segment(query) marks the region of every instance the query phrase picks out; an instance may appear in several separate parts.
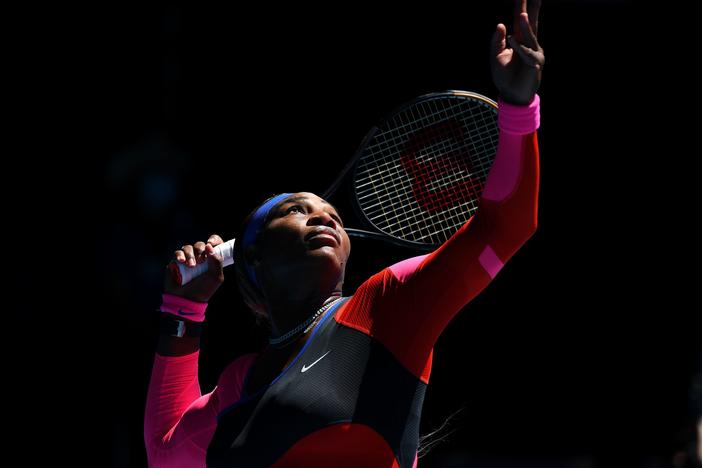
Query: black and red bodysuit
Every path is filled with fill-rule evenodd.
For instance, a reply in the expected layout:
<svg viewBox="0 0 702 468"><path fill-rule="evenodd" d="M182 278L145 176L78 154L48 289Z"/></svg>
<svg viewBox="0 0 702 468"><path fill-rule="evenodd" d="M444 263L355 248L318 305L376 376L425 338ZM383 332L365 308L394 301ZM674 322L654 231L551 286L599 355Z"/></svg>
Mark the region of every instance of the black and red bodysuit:
<svg viewBox="0 0 702 468"><path fill-rule="evenodd" d="M177 357L156 356L148 393L145 422L145 438L150 466L155 467L347 467L416 467L421 410L431 370L433 345L455 315L483 290L536 229L539 170L537 135L539 104L537 95L529 106L500 105L499 120L500 133L497 153L476 214L439 248L429 254L410 258L383 269L366 280L352 296L342 299L327 311L300 352L272 383L251 396L242 391L256 353L240 356L225 369L213 391L202 396L197 377L199 352Z"/></svg>

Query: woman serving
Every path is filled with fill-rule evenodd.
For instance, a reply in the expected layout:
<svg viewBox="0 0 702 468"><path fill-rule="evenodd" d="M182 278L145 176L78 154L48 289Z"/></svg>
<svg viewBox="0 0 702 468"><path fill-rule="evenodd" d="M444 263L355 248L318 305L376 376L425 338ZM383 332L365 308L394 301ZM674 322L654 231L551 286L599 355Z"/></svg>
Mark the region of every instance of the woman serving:
<svg viewBox="0 0 702 468"><path fill-rule="evenodd" d="M452 318L488 285L513 255L536 231L539 176L537 133L539 122L538 88L545 55L536 40L538 1L528 9L525 0L515 2L515 35L507 39L505 25L498 24L492 43L492 76L500 94L498 121L500 131L497 152L486 182L476 214L436 251L401 261L372 275L349 297L341 292L351 246L338 211L321 197L309 192L281 193L264 201L242 222L234 253L236 280L248 307L271 327L268 347L240 357L226 367L213 391L202 396L198 381L199 335L208 302L224 279L221 258L213 249L223 241L217 234L176 251L174 261L189 267L209 261L209 271L184 286L177 286L168 273L161 307L163 328L154 362L145 411L145 439L150 466L155 467L269 467L412 467L417 465L420 417L425 393L431 371L433 346Z"/></svg>

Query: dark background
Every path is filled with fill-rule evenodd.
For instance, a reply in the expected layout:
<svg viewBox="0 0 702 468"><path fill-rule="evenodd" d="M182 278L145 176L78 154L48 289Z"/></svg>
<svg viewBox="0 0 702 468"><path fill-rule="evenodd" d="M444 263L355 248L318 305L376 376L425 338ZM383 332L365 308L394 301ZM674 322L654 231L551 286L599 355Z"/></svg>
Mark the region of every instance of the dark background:
<svg viewBox="0 0 702 468"><path fill-rule="evenodd" d="M13 315L19 329L9 369L15 391L28 401L15 407L19 466L45 453L33 443L38 438L55 444L68 459L118 467L146 466L142 434L143 409L156 340L156 311L160 298L163 268L174 249L215 232L230 238L244 216L268 195L285 191L324 192L378 118L414 96L447 89L468 89L496 98L489 71L489 41L497 21L511 26L512 2L484 1L449 7L431 2L413 9L348 6L257 5L199 6L104 4L97 8L49 11L15 36L13 51L31 43L33 53L17 52L19 79L11 94L19 144L6 164L6 218L19 272L11 291L21 304ZM540 94L542 99L539 230L487 289L454 319L435 347L434 366L424 405L421 434L434 430L461 406L465 409L449 425L450 436L419 462L421 466L559 466L668 466L674 453L684 449L693 360L700 349L695 288L694 207L694 118L683 118L683 107L694 106L682 37L678 44L674 22L686 16L674 8L646 10L632 2L545 1L541 11L539 36L547 58ZM266 337L254 328L231 277L210 304L199 371L203 392L211 391L222 368L236 356L254 350ZM354 239L344 292L349 296L372 272L417 253ZM75 418L79 429L61 429ZM26 418L25 405L38 411Z"/></svg>

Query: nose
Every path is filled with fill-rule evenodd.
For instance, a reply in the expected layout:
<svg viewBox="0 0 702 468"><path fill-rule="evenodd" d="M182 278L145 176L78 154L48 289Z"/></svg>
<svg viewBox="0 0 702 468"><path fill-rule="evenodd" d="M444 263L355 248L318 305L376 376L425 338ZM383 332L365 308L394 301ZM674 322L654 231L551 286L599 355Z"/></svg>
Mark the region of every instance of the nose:
<svg viewBox="0 0 702 468"><path fill-rule="evenodd" d="M308 221L308 224L313 225L322 225L327 226L337 231L338 231L338 224L327 211L318 211L313 212Z"/></svg>

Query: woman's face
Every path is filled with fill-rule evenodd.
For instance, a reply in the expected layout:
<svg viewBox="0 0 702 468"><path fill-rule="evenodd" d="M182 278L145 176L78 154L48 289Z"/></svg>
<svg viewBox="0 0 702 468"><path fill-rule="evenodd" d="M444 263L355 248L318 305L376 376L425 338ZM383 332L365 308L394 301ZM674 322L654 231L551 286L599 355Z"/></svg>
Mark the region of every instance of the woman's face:
<svg viewBox="0 0 702 468"><path fill-rule="evenodd" d="M324 286L335 284L340 280L343 284L343 277L350 252L350 241L344 229L340 217L335 208L313 193L299 191L273 207L268 217L268 223L258 237L255 247L257 259L260 263L256 270L259 279L265 277L277 281L290 281L293 285L305 280Z"/></svg>

